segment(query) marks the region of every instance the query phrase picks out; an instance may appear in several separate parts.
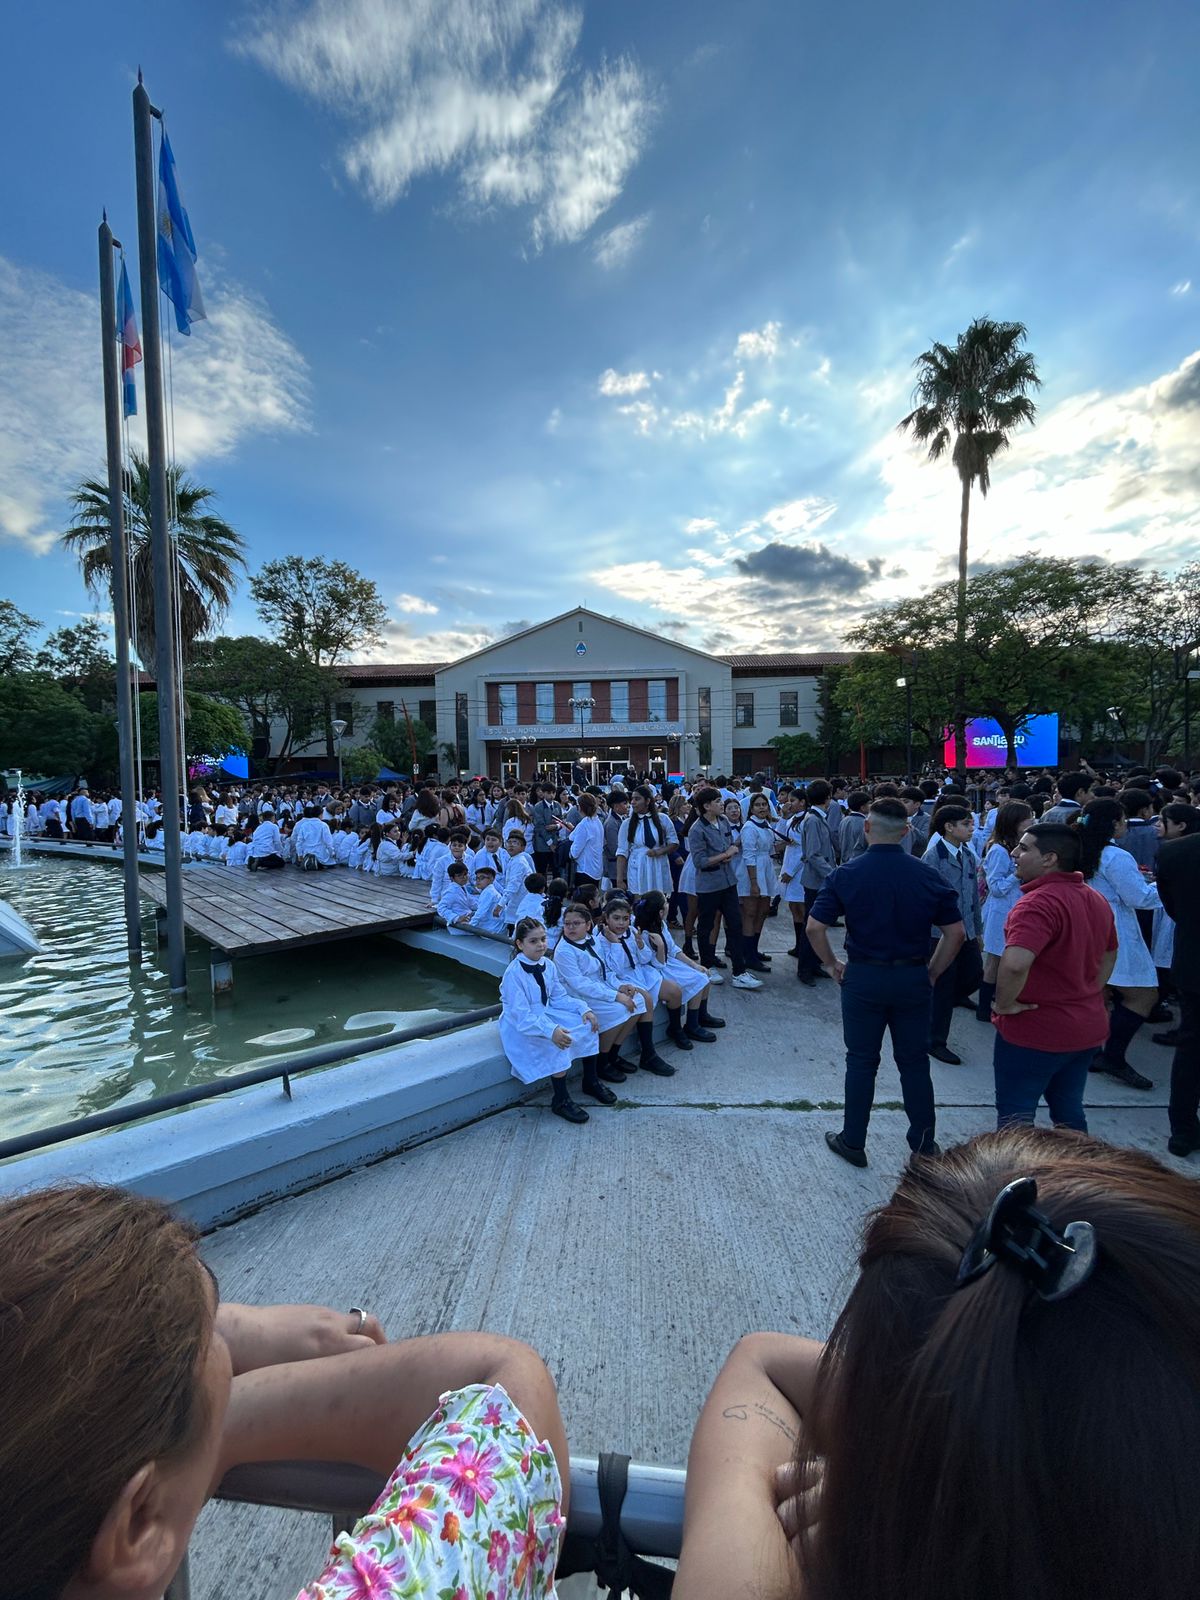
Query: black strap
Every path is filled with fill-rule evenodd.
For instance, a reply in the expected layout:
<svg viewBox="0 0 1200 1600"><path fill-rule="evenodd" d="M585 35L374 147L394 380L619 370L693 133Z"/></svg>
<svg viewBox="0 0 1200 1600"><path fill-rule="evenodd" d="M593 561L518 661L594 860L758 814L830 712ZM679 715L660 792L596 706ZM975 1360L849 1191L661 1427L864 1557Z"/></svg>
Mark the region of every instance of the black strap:
<svg viewBox="0 0 1200 1600"><path fill-rule="evenodd" d="M599 1455L597 1484L601 1511L601 1531L594 1541L567 1536L557 1570L558 1577L565 1577L581 1572L593 1571L601 1588L608 1590L608 1600L618 1600L625 1591L642 1600L670 1600L675 1573L634 1553L623 1535L620 1518L628 1484L629 1455L606 1452Z"/></svg>
<svg viewBox="0 0 1200 1600"><path fill-rule="evenodd" d="M539 989L543 1006L548 1005L548 998L544 975L544 969L542 965L531 965L522 961L520 964L523 970L534 978Z"/></svg>

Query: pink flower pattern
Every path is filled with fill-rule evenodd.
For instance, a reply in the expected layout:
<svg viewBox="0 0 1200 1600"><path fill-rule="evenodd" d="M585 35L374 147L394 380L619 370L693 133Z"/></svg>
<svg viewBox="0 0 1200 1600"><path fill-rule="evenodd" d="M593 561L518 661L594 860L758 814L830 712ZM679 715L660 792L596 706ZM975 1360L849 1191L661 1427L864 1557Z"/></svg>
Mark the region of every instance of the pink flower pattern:
<svg viewBox="0 0 1200 1600"><path fill-rule="evenodd" d="M561 1528L561 1483L550 1446L536 1442L532 1429L500 1386L474 1385L442 1396L437 1410L416 1434L372 1511L333 1544L328 1565L317 1580L299 1593L296 1600L397 1600L402 1587L411 1599L432 1600L448 1589L456 1600L488 1594L499 1600L555 1600L553 1582ZM473 1537L445 1538L446 1518L473 1518ZM440 1525L444 1537L433 1537Z"/></svg>

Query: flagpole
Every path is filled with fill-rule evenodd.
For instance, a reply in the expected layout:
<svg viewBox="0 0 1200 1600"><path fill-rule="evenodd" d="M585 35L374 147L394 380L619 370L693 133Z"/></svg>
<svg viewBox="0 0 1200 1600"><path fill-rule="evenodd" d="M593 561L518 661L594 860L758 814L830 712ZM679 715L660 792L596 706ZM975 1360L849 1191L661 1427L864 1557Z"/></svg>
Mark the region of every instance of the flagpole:
<svg viewBox="0 0 1200 1600"><path fill-rule="evenodd" d="M180 812L182 791L178 739L178 707L175 672L175 620L172 599L171 543L169 538L161 339L160 332L152 120L157 114L143 85L140 73L133 95L140 291L141 296L156 648L155 672L158 704L160 774L163 810L168 974L171 994L187 998L186 954L182 894L182 850Z"/></svg>
<svg viewBox="0 0 1200 1600"><path fill-rule="evenodd" d="M140 965L142 957L138 879L138 826L133 749L128 576L124 514L123 468L121 447L120 382L117 360L113 254L117 244L105 217L99 229L99 256L104 395L111 545L112 585L116 655L117 709L125 915L129 961Z"/></svg>

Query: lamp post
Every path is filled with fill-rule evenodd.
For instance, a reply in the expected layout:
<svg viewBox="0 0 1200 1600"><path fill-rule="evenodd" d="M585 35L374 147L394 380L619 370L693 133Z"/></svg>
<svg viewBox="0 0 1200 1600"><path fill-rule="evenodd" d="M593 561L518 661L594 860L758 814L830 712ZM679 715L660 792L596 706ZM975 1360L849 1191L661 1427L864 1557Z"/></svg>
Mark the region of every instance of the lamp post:
<svg viewBox="0 0 1200 1600"><path fill-rule="evenodd" d="M1120 726L1120 708L1113 706L1106 709L1106 713L1112 724L1112 743L1113 751L1112 760L1114 769L1118 769L1119 755L1117 740Z"/></svg>
<svg viewBox="0 0 1200 1600"><path fill-rule="evenodd" d="M568 701L568 705L579 712L580 733L581 749L584 737L584 713L595 707L595 700L593 696L572 697Z"/></svg>
<svg viewBox="0 0 1200 1600"><path fill-rule="evenodd" d="M681 766L682 764L682 750L684 744L691 746L694 752L698 753L698 747L702 736L696 731L687 731L681 737Z"/></svg>
<svg viewBox="0 0 1200 1600"><path fill-rule="evenodd" d="M517 741L518 749L518 778L522 778L521 767L521 749L529 749L537 744L537 736L530 734L518 735ZM534 774L536 777L536 759L534 765Z"/></svg>
<svg viewBox="0 0 1200 1600"><path fill-rule="evenodd" d="M348 725L344 719L334 719L330 725L334 736L338 767L338 781L339 789L343 787L342 742L342 738Z"/></svg>
<svg viewBox="0 0 1200 1600"><path fill-rule="evenodd" d="M905 689L906 705L906 776L910 785L913 781L912 726L912 680L908 675L896 678L896 687Z"/></svg>

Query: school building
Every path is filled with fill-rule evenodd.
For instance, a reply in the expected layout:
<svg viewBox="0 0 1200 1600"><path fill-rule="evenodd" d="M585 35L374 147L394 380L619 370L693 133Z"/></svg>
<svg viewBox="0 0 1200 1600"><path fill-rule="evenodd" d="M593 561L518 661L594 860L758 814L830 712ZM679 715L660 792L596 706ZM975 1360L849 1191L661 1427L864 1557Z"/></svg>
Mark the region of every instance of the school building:
<svg viewBox="0 0 1200 1600"><path fill-rule="evenodd" d="M823 669L852 659L845 653L716 656L580 607L449 663L351 665L337 669L346 687L335 714L346 723L343 752L368 741L374 718L421 721L436 735L436 754L427 764L447 774L453 749L460 773L501 779L543 771L567 778L580 766L594 781L605 781L612 771L750 773L775 769L778 755L768 742L777 735L805 731L817 735L819 685ZM324 754L301 757L299 764L313 769L326 764Z"/></svg>

